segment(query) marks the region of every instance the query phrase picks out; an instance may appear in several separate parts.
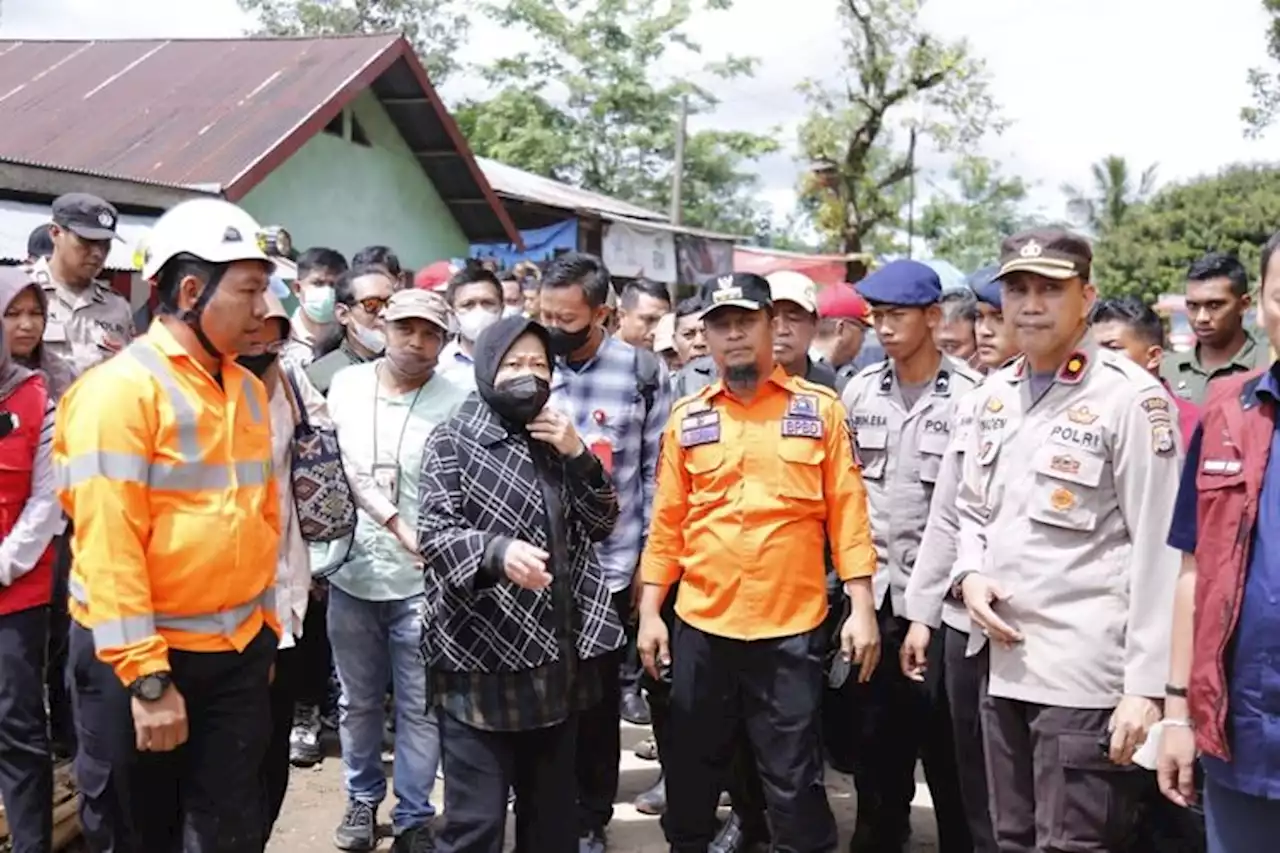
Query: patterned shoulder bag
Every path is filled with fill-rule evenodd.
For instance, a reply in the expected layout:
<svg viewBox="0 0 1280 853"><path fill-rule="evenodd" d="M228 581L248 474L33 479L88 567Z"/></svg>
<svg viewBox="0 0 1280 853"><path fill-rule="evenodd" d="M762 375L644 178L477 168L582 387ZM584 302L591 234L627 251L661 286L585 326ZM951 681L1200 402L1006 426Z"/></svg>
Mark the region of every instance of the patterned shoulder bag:
<svg viewBox="0 0 1280 853"><path fill-rule="evenodd" d="M326 543L349 536L354 532L357 521L356 507L343 467L336 430L310 423L296 380L290 371L281 364L281 371L288 381L297 415L291 449L291 480L294 502L303 539L310 543Z"/></svg>

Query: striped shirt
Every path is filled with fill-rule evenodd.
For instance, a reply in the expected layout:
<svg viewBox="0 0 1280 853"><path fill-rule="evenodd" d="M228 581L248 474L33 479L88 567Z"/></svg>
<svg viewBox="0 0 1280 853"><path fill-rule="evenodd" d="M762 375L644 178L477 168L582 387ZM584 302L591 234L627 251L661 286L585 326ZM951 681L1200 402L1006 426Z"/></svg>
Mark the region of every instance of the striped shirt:
<svg viewBox="0 0 1280 853"><path fill-rule="evenodd" d="M573 366L558 358L552 380L551 406L570 416L582 440L597 455L601 443L609 444L612 460L603 460L612 476L621 511L611 536L597 545L597 553L610 592L618 592L631 586L647 532L654 494L655 476L661 439L671 407L670 384L664 367L660 370L651 405L646 405L638 384L638 351L630 345L611 337L605 339L593 358Z"/></svg>

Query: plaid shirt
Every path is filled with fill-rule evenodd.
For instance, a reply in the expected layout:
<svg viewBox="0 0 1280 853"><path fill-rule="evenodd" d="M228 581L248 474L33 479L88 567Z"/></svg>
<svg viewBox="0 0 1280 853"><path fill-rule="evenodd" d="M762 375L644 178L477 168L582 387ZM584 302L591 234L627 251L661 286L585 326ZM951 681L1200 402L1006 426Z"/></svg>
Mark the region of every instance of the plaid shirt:
<svg viewBox="0 0 1280 853"><path fill-rule="evenodd" d="M647 412L638 385L637 367L638 353L633 346L607 336L593 358L573 368L558 358L552 381L551 405L571 416L582 440L589 446L604 439L612 446L612 477L621 511L611 536L595 546L610 593L630 587L649 525L661 437L671 411L670 383L665 368L661 366L651 408Z"/></svg>
<svg viewBox="0 0 1280 853"><path fill-rule="evenodd" d="M551 726L563 722L573 713L591 708L604 697L597 668L569 654L560 659L531 670L495 673L431 671L432 695L437 707L467 725L486 731L527 731Z"/></svg>

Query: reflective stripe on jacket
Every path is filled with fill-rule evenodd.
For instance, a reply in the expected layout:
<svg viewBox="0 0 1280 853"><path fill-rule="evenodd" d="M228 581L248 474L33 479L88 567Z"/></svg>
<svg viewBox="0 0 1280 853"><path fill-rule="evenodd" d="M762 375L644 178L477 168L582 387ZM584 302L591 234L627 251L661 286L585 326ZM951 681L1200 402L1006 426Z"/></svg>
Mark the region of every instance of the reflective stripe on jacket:
<svg viewBox="0 0 1280 853"><path fill-rule="evenodd" d="M267 398L262 383L231 359L223 359L220 384L156 320L147 334L77 382L60 402L54 444L60 499L74 526L70 611L73 619L93 632L98 657L113 667L124 685L152 672L168 670L168 648L197 652L242 651L266 623L279 634L274 602L277 551L280 533L277 487L272 471Z"/></svg>

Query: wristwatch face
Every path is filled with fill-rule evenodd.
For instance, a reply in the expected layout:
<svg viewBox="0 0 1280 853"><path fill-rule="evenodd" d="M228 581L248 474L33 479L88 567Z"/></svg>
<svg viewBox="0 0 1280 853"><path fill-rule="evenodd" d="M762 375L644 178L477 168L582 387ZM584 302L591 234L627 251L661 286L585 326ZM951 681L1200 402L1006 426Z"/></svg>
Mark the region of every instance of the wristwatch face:
<svg viewBox="0 0 1280 853"><path fill-rule="evenodd" d="M156 701L163 695L165 687L164 680L158 676L153 675L142 678L138 686L138 691L139 697L145 701Z"/></svg>

